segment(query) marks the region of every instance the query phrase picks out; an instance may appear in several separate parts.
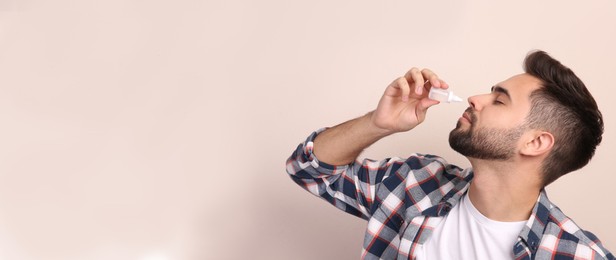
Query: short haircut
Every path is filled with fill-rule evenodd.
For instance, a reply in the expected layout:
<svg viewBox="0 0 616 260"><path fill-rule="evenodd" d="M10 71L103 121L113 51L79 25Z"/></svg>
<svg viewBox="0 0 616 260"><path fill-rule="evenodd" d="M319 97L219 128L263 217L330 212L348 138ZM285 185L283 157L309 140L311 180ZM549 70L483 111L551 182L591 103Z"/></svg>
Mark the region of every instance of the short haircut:
<svg viewBox="0 0 616 260"><path fill-rule="evenodd" d="M537 50L528 54L524 61L524 68L525 72L541 80L543 86L531 93L531 109L527 118L528 126L533 129L540 129L551 133L555 139L553 148L541 166L541 170L543 174L543 185L545 186L562 176L586 165L594 155L596 148L601 143L604 126L602 117L595 100L581 80L575 75L573 71L548 55L546 52Z"/></svg>

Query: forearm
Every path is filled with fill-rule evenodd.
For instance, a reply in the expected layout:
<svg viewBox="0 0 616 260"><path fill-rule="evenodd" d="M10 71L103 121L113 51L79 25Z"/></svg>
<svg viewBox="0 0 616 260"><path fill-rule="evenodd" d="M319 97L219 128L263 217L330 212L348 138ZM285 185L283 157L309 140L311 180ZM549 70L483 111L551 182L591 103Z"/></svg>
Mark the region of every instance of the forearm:
<svg viewBox="0 0 616 260"><path fill-rule="evenodd" d="M427 109L440 102L428 98L428 91L432 86L445 89L449 86L439 79L434 73L427 69L421 70L413 67L404 77L400 77L392 82L386 89L378 104L377 109L361 117L351 120L320 133L313 142L313 152L319 160L331 165L344 165L354 162L363 150L378 140L393 133L409 131L419 124L424 120ZM412 84L414 91L410 92ZM426 84L426 78L430 83Z"/></svg>
<svg viewBox="0 0 616 260"><path fill-rule="evenodd" d="M326 130L318 135L314 141L314 155L321 161L331 165L345 165L354 162L362 151L380 139L390 134L390 132L379 128L374 125L371 120L372 112L363 116L346 122Z"/></svg>

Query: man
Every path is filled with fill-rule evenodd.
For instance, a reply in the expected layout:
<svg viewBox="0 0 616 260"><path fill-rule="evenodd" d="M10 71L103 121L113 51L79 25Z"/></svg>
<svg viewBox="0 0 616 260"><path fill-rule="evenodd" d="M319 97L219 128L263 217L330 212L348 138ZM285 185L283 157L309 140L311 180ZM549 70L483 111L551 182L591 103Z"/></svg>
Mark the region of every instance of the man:
<svg viewBox="0 0 616 260"><path fill-rule="evenodd" d="M363 150L378 140L394 133L409 131L425 120L427 108L439 103L426 97L430 88L448 89L448 85L430 70L411 69L406 75L395 80L386 88L375 111L331 128L318 130L296 149L287 162L287 171L297 184L348 213L369 220L361 258L375 259L616 259L593 234L581 229L548 200L544 187L558 178L587 164L601 140L603 121L594 99L580 79L568 68L542 51L529 53L524 62L525 73L514 76L492 87L489 93L468 98L469 107L462 115L448 139L452 148L468 158L473 168L462 169L434 155L415 154L406 159L394 158L378 161L356 159Z"/></svg>

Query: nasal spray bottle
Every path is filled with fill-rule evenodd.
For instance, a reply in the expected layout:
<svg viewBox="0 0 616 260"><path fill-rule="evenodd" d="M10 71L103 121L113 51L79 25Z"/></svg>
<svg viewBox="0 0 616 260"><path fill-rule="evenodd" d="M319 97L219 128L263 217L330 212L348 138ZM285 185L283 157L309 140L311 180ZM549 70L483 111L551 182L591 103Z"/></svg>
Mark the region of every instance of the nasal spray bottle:
<svg viewBox="0 0 616 260"><path fill-rule="evenodd" d="M457 102L462 102L463 100L459 97L454 95L452 91L449 91L444 89L436 88L432 87L429 92L428 98L430 99L448 103Z"/></svg>

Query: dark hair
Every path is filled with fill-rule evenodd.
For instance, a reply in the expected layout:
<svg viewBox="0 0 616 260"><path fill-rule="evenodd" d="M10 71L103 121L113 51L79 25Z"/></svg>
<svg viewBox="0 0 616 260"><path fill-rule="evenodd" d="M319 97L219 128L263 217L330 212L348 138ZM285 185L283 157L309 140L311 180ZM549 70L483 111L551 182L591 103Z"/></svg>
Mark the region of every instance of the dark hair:
<svg viewBox="0 0 616 260"><path fill-rule="evenodd" d="M573 71L542 51L533 51L527 55L524 61L524 68L525 72L541 80L543 86L531 93L531 109L527 119L530 128L544 130L550 132L555 138L553 149L543 162L542 169L544 187L560 177L584 166L589 162L601 141L604 126L602 116L594 99L582 81L575 75Z"/></svg>

